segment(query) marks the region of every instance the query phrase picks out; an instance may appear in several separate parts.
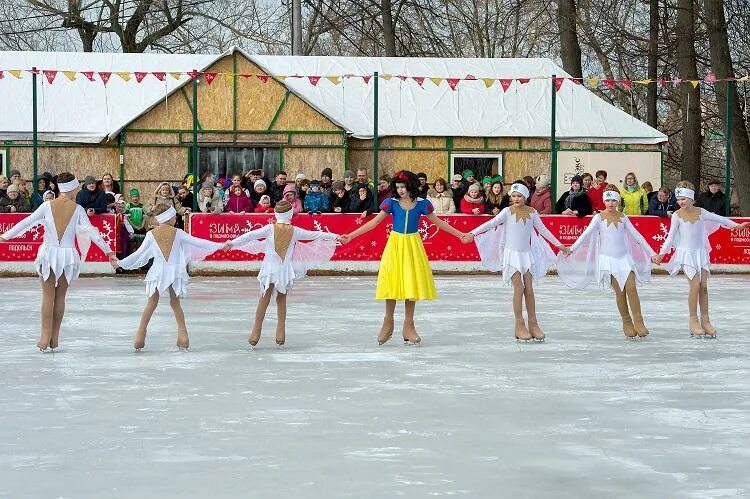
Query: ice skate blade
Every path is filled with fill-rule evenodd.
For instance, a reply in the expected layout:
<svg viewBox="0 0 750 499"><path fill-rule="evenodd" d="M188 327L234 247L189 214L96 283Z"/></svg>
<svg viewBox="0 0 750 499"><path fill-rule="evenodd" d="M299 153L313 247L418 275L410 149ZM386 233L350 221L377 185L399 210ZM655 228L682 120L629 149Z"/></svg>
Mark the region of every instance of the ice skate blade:
<svg viewBox="0 0 750 499"><path fill-rule="evenodd" d="M189 347L186 347L178 346L178 350L181 352L189 352Z"/></svg>
<svg viewBox="0 0 750 499"><path fill-rule="evenodd" d="M704 339L706 335L704 334L706 333L700 334L698 334L690 333L690 337L694 339Z"/></svg>

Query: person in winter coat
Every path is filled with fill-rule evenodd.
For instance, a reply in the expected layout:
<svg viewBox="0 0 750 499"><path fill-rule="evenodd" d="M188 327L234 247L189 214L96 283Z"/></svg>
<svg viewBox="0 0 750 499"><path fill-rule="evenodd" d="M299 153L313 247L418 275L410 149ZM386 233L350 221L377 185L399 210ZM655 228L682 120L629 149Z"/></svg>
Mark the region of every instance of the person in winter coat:
<svg viewBox="0 0 750 499"><path fill-rule="evenodd" d="M696 199L695 206L702 208L712 213L723 216L728 216L725 203L725 194L720 190L721 184L719 180L712 180L708 185L706 191L700 193Z"/></svg>
<svg viewBox="0 0 750 499"><path fill-rule="evenodd" d="M206 213L211 213L215 214L222 213L223 209L223 203L221 195L216 191L213 185L209 182L204 182L198 194L198 206L201 212Z"/></svg>
<svg viewBox="0 0 750 499"><path fill-rule="evenodd" d="M325 196L330 198L332 191L332 176L333 176L331 168L326 167L321 171L320 182L320 190Z"/></svg>
<svg viewBox="0 0 750 499"><path fill-rule="evenodd" d="M590 201L583 187L583 181L581 175L574 175L571 180L571 189L562 195L556 204L556 211L564 215L582 217L587 216L592 214L592 209Z"/></svg>
<svg viewBox="0 0 750 499"><path fill-rule="evenodd" d="M0 213L28 213L32 211L28 200L20 193L16 185L10 185L7 189L7 196L3 198L0 198Z"/></svg>
<svg viewBox="0 0 750 499"><path fill-rule="evenodd" d="M621 198L621 212L627 215L642 215L647 213L648 209L648 200L646 191L639 185L636 175L632 172L628 172L625 177L625 185L620 190Z"/></svg>
<svg viewBox="0 0 750 499"><path fill-rule="evenodd" d="M286 184L286 185L283 191L283 199L292 205L293 215L297 215L303 211L303 207L302 203L298 197L296 186L294 183Z"/></svg>
<svg viewBox="0 0 750 499"><path fill-rule="evenodd" d="M253 205L251 199L246 193L245 189L238 183L229 188L229 196L226 200L226 203L224 207L224 211L230 213L251 213L253 210Z"/></svg>
<svg viewBox="0 0 750 499"><path fill-rule="evenodd" d="M495 180L491 184L491 186L487 195L485 203L485 213L493 215L497 215L503 209L510 206L510 199L508 195L503 193L503 182Z"/></svg>
<svg viewBox="0 0 750 499"><path fill-rule="evenodd" d="M270 196L266 195L262 195L253 211L255 213L274 213L274 208L271 204Z"/></svg>
<svg viewBox="0 0 750 499"><path fill-rule="evenodd" d="M88 215L107 213L106 193L96 188L96 181L93 176L86 176L81 189L76 196L76 203L82 206L86 211Z"/></svg>
<svg viewBox="0 0 750 499"><path fill-rule="evenodd" d="M423 172L417 173L417 177L420 183L419 190L419 195L422 199L426 199L428 195L430 188L428 181L427 174Z"/></svg>
<svg viewBox="0 0 750 499"><path fill-rule="evenodd" d="M648 215L657 216L664 218L669 218L673 213L679 209L675 195L666 187L662 187L657 192L655 196L654 195L649 203Z"/></svg>
<svg viewBox="0 0 750 499"><path fill-rule="evenodd" d="M267 185L263 179L258 178L254 182L252 186L252 192L250 193L250 197L254 205L257 206L262 196L267 195Z"/></svg>
<svg viewBox="0 0 750 499"><path fill-rule="evenodd" d="M460 202L461 212L465 214L471 214L476 215L485 213L484 198L481 193L482 189L478 183L472 183L469 187L467 192Z"/></svg>
<svg viewBox="0 0 750 499"><path fill-rule="evenodd" d="M594 214L606 210L603 199L603 194L609 184L607 182L607 172L603 170L598 170L595 174L595 182L587 192Z"/></svg>
<svg viewBox="0 0 750 499"><path fill-rule="evenodd" d="M332 213L347 213L350 199L345 189L345 183L342 181L337 181L332 183L332 193L329 199L329 208Z"/></svg>
<svg viewBox="0 0 750 499"><path fill-rule="evenodd" d="M42 176L37 179L37 189L31 196L30 202L32 211L36 210L44 201L43 197L45 192L49 190L50 180L52 179Z"/></svg>
<svg viewBox="0 0 750 499"><path fill-rule="evenodd" d="M463 176L459 174L455 174L452 178L451 185L451 189L453 196L454 205L457 213L461 213L461 202L465 194L467 193L468 185L464 183Z"/></svg>
<svg viewBox="0 0 750 499"><path fill-rule="evenodd" d="M286 191L287 183L287 174L283 171L279 171L276 176L275 181L271 185L268 193L271 198L272 205L274 205L283 198ZM294 187L293 183L291 187Z"/></svg>
<svg viewBox="0 0 750 499"><path fill-rule="evenodd" d="M386 199L393 197L393 193L390 189L391 177L388 175L382 175L379 180L378 185L378 207Z"/></svg>
<svg viewBox="0 0 750 499"><path fill-rule="evenodd" d="M350 199L349 212L354 213L361 213L361 217L365 217L372 213L376 209L373 205L373 195L367 183L356 184Z"/></svg>
<svg viewBox="0 0 750 499"><path fill-rule="evenodd" d="M454 214L456 210L451 189L447 188L447 182L442 178L436 179L432 188L428 191L427 200L432 203L435 215L443 215Z"/></svg>
<svg viewBox="0 0 750 499"><path fill-rule="evenodd" d="M321 191L320 187L321 183L317 180L310 181L308 192L305 197L303 205L304 207L304 211L308 213L323 213L328 212L329 202L329 197Z"/></svg>
<svg viewBox="0 0 750 499"><path fill-rule="evenodd" d="M7 177L0 175L0 200L6 198L7 198L7 188L9 187L10 183Z"/></svg>
<svg viewBox="0 0 750 499"><path fill-rule="evenodd" d="M163 204L169 207L173 207L178 214L178 220L182 220L182 218L188 210L175 198L175 194L169 182L161 182L154 193L150 203L146 208L146 212L149 218L148 227L155 227L157 224L154 213L157 206Z"/></svg>
<svg viewBox="0 0 750 499"><path fill-rule="evenodd" d="M536 210L540 215L545 214L551 214L552 210L550 182L549 178L545 175L541 175L536 178L536 188L534 192L531 196L530 206Z"/></svg>

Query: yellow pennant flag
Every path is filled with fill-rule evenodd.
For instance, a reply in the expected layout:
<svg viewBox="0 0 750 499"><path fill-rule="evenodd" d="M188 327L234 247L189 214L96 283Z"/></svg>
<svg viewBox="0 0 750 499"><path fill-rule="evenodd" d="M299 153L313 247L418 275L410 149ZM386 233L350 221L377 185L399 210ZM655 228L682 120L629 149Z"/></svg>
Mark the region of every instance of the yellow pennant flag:
<svg viewBox="0 0 750 499"><path fill-rule="evenodd" d="M394 76L391 74L382 74L381 76L384 80L389 81Z"/></svg>
<svg viewBox="0 0 750 499"><path fill-rule="evenodd" d="M225 83L228 86L232 86L234 81L234 74L226 73L224 73L223 76Z"/></svg>
<svg viewBox="0 0 750 499"><path fill-rule="evenodd" d="M341 83L341 77L339 76L327 76L326 79L333 83L335 85L337 85Z"/></svg>
<svg viewBox="0 0 750 499"><path fill-rule="evenodd" d="M748 81L746 80L750 79L750 75L746 75L746 76L739 78L738 81Z"/></svg>
<svg viewBox="0 0 750 499"><path fill-rule="evenodd" d="M129 72L117 72L114 74L117 74L122 80L126 82L129 81L131 77Z"/></svg>
<svg viewBox="0 0 750 499"><path fill-rule="evenodd" d="M169 73L174 79L179 80L181 77L182 73L180 72L171 72Z"/></svg>
<svg viewBox="0 0 750 499"><path fill-rule="evenodd" d="M693 88L697 88L700 82L700 80L690 80L691 85L692 83Z"/></svg>
<svg viewBox="0 0 750 499"><path fill-rule="evenodd" d="M63 71L63 74L71 81L75 81L77 73L74 71Z"/></svg>
<svg viewBox="0 0 750 499"><path fill-rule="evenodd" d="M599 83L599 79L595 78L587 78L586 81L591 88L597 88Z"/></svg>
<svg viewBox="0 0 750 499"><path fill-rule="evenodd" d="M492 78L482 78L482 80L484 83L486 88L490 88L494 84L496 80Z"/></svg>
<svg viewBox="0 0 750 499"><path fill-rule="evenodd" d="M281 76L276 76L275 78L281 81L284 81L287 77L288 76L279 75Z"/></svg>
<svg viewBox="0 0 750 499"><path fill-rule="evenodd" d="M652 81L652 80L647 79L645 80L636 80L633 82L643 85L648 85L653 82Z"/></svg>
<svg viewBox="0 0 750 499"><path fill-rule="evenodd" d="M428 78L437 86L439 86L443 80L442 78L432 77Z"/></svg>
<svg viewBox="0 0 750 499"><path fill-rule="evenodd" d="M22 78L22 71L20 70L9 70L7 71L15 77L15 78L20 79Z"/></svg>

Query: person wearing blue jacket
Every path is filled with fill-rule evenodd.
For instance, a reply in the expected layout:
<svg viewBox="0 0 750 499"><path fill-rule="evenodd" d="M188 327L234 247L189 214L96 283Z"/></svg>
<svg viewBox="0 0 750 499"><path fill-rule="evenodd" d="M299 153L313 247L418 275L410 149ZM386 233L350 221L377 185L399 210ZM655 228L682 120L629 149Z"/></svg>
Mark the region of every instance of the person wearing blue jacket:
<svg viewBox="0 0 750 499"><path fill-rule="evenodd" d="M324 213L329 211L329 197L325 193L321 191L321 183L317 180L312 180L309 184L309 188L304 200L304 211L308 213Z"/></svg>
<svg viewBox="0 0 750 499"><path fill-rule="evenodd" d="M671 217L672 213L679 209L675 195L666 187L661 187L655 196L653 196L649 202L648 215L658 216L663 218L667 218Z"/></svg>

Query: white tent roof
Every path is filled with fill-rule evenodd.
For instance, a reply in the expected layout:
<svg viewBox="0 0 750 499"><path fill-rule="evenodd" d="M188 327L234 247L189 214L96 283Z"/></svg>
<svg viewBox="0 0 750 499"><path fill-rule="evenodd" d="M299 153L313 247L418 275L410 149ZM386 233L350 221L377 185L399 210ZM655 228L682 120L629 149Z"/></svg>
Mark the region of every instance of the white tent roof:
<svg viewBox="0 0 750 499"><path fill-rule="evenodd" d="M379 79L379 136L549 137L550 132L552 83L543 77L568 75L548 59L456 59L266 56L244 54L270 75L322 76L390 74L392 79ZM114 73L106 87L100 82L91 83L81 75L72 82L59 73L54 85L48 85L44 76L39 76L39 140L95 142L114 137L128 124L159 102L168 93L190 81L184 74L178 81L168 75L164 83L149 75L139 84L124 81ZM665 135L610 105L582 86L565 81L557 96L556 132L558 140L596 142L653 144L668 140ZM0 52L0 70L37 68L82 71L178 71L203 70L225 55L200 55L16 52ZM361 78L345 78L338 86L323 77L314 87L306 78L286 78L281 83L355 137L372 138L374 82L367 84ZM26 73L20 81L7 74L0 84L4 112L0 114L0 140L29 139L32 127L31 75ZM444 80L439 86L426 78L421 86L411 78L402 81L397 75L415 77L463 78L473 74L477 81L462 80L454 92ZM528 83L513 82L505 93L497 82L488 90L481 78L532 78Z"/></svg>

